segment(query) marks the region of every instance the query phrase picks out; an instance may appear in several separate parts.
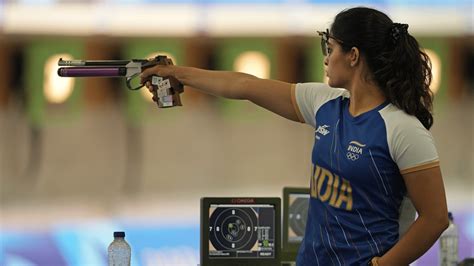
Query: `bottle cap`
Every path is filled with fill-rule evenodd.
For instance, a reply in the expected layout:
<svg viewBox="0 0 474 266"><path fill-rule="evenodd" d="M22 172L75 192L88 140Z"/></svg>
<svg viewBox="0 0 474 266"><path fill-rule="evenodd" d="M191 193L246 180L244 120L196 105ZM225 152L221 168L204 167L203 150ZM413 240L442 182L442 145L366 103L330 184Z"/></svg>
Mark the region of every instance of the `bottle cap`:
<svg viewBox="0 0 474 266"><path fill-rule="evenodd" d="M118 232L114 232L114 237L125 237L125 232L119 231Z"/></svg>

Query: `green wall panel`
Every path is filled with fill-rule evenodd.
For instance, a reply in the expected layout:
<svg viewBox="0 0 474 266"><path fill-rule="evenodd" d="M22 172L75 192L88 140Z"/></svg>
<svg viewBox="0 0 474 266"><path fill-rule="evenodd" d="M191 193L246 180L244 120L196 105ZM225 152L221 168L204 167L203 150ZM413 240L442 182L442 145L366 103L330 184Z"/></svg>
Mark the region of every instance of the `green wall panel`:
<svg viewBox="0 0 474 266"><path fill-rule="evenodd" d="M276 78L276 57L277 53L275 44L275 40L267 38L231 38L219 40L218 43L216 53L216 67L220 70L234 71L234 62L241 53L249 51L253 51L260 52L268 58L270 62L270 78ZM261 108L255 108L253 104L246 101L232 100L220 98L219 97L217 105L224 114L236 118L244 118L248 121L248 118L257 117ZM253 114L255 116L244 116L249 113Z"/></svg>
<svg viewBox="0 0 474 266"><path fill-rule="evenodd" d="M325 74L324 71L324 56L321 50L321 39L316 37L317 38L313 38L309 41L310 43L309 48L306 53L308 58L309 58L308 63L307 73L305 73L306 77L312 82L323 82Z"/></svg>
<svg viewBox="0 0 474 266"><path fill-rule="evenodd" d="M48 112L49 105L46 101L44 94L44 68L45 64L50 57L59 54L67 53L78 59L83 57L83 41L75 39L46 38L33 40L25 47L25 83L28 97L27 112L29 118L32 124L38 126L44 123L57 122L67 122L78 113L82 104L81 98L82 92L82 83L79 78L75 80L73 90L67 101L60 106L62 112Z"/></svg>

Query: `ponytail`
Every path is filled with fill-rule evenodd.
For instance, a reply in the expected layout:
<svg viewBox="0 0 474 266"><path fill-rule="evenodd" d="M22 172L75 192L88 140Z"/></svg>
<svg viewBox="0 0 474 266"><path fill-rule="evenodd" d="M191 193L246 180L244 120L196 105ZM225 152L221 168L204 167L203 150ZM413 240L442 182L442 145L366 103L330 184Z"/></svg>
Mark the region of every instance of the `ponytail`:
<svg viewBox="0 0 474 266"><path fill-rule="evenodd" d="M432 103L433 95L429 87L432 79L431 62L427 54L421 50L416 39L407 32L401 31L398 39L392 34L390 37L392 44L387 46L386 50L379 55L372 59L373 63L378 65L378 68L373 68L373 77L383 91L390 102L407 113L416 116L426 129L430 129L433 123L432 108ZM398 24L394 23L393 27L396 28L400 25L408 27L406 24Z"/></svg>

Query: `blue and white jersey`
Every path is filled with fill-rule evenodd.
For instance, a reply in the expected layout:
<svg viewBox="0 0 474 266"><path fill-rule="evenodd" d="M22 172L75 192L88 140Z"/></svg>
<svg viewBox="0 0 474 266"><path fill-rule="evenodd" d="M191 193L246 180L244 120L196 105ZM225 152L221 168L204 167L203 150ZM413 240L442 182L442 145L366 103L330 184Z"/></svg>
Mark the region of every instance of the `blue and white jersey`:
<svg viewBox="0 0 474 266"><path fill-rule="evenodd" d="M322 266L333 265L366 265L372 257L384 255L399 239L399 209L406 190L402 174L438 166L438 157L432 136L416 117L407 114L395 106L387 102L354 118L349 112L349 94L346 90L333 88L321 83L303 83L292 87L292 99L300 120L314 127L314 145L312 153L312 174L310 183L311 193L305 236L300 247L297 259L297 266L318 265Z"/></svg>

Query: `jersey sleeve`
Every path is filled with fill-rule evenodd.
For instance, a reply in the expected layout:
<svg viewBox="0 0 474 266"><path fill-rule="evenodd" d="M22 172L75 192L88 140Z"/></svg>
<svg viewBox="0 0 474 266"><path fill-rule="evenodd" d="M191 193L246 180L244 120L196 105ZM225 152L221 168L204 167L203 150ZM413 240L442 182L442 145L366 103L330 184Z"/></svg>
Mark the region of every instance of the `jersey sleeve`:
<svg viewBox="0 0 474 266"><path fill-rule="evenodd" d="M439 159L432 134L426 129L416 117L407 115L402 110L395 111L400 115L395 115L386 121L387 128L388 142L389 147L392 158L396 163L400 170L401 174L405 174L434 167L439 166Z"/></svg>
<svg viewBox="0 0 474 266"><path fill-rule="evenodd" d="M327 84L321 83L299 83L292 86L292 101L299 119L301 123L306 123L315 128L316 123L315 119L315 115L319 108L325 103L340 96L347 96L347 91L343 89L333 88L329 87Z"/></svg>

